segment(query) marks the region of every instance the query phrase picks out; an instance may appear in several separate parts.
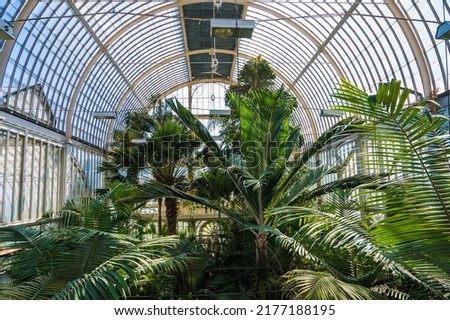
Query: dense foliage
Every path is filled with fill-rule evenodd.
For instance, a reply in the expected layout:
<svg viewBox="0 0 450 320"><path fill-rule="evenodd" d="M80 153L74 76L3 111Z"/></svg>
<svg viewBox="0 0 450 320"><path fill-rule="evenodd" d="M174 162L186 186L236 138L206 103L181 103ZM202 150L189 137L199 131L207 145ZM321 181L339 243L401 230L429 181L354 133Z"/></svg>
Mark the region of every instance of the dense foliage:
<svg viewBox="0 0 450 320"><path fill-rule="evenodd" d="M211 299L445 299L450 297L450 181L449 137L445 129L449 119L429 112L426 100L412 106L407 105L409 90L403 89L398 81L380 84L376 95L370 95L345 80L337 87L334 96L341 103L334 108L347 116L327 130L312 145L304 146L300 128L290 121L298 102L282 88L274 88L274 75L266 61L259 56L244 67L238 84L227 92L227 104L232 111L232 120L224 126L225 144L221 145L214 140L204 125L177 100L168 101L166 108L158 107L153 115L129 115L126 130L115 133L116 143L103 167L109 174L110 190L96 198L67 204L61 215L61 224L43 231L31 227L13 226L0 229L0 247L18 250L2 261L10 281L0 287L0 297L18 299L190 298ZM162 199L175 204L181 200L214 210L226 218L199 226L194 223L186 230L178 230L178 238L156 235L147 222L141 222L137 209L149 200ZM354 153L331 164L317 165L316 158L328 148L337 148L350 142L358 146L359 174L350 174L347 166ZM186 172L199 140L202 144L201 157L195 160L198 171L190 171L190 179L186 180ZM176 234L176 217L168 217L169 233ZM150 179L143 180L139 173L143 168L151 170ZM147 142L137 146L130 141L136 138L146 138Z"/></svg>

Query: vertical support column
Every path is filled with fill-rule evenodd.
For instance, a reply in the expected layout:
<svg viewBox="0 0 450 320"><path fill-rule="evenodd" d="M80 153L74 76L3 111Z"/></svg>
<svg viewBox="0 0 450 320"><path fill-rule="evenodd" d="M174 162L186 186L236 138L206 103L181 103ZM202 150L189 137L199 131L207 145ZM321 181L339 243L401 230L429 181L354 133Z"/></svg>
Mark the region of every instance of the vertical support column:
<svg viewBox="0 0 450 320"><path fill-rule="evenodd" d="M188 85L188 109L191 113L192 111L193 94L192 88L192 84Z"/></svg>
<svg viewBox="0 0 450 320"><path fill-rule="evenodd" d="M193 96L192 84L188 85L188 109L191 113L192 112L192 108ZM189 183L192 183L194 179L194 174L193 169L191 165L188 165L188 179Z"/></svg>
<svg viewBox="0 0 450 320"><path fill-rule="evenodd" d="M373 145L371 141L364 137L358 136L355 142L356 143L357 151L356 155L357 157L357 174L368 174L376 172L373 167L371 169L370 165L371 161L369 161L367 165L365 163L371 155L369 155L369 149L373 149ZM363 190L358 191L358 201L361 203L365 203L368 197L368 193ZM362 210L360 212L362 218L366 215L366 211Z"/></svg>
<svg viewBox="0 0 450 320"><path fill-rule="evenodd" d="M40 156L40 151L35 150L39 143L37 139L33 139L31 152L30 157L31 170L30 175L30 188L29 192L30 206L30 219L34 208L35 211L34 214L37 219L39 216L39 205L40 201L39 197L41 194L39 188L40 178L39 174L41 173L39 168L40 164L35 162L36 156L36 152ZM33 198L37 195L38 197L35 207L33 205ZM36 179L37 181L37 190L35 190ZM35 166L38 165L38 167Z"/></svg>
<svg viewBox="0 0 450 320"><path fill-rule="evenodd" d="M38 155L37 168L35 163L33 166L34 167L37 174L38 180L37 187L38 191L37 208L37 212L36 217L39 218L45 213L45 208L43 204L45 203L45 199L46 195L43 190L43 185L45 185L46 181L42 178L43 176L43 168L42 170L44 158L43 152L45 147L45 145L44 141L40 140L39 141L35 141L33 148L34 149L38 146L39 150ZM34 163L34 158L33 161Z"/></svg>
<svg viewBox="0 0 450 320"><path fill-rule="evenodd" d="M314 157L315 159L315 163L314 164L316 168L320 166L321 165L321 161L320 156L322 152L326 152L325 153L328 158L328 152L326 149L325 151L321 151L316 153ZM317 198L317 205L320 206L321 206L323 202L323 196ZM322 184L322 179L317 181L317 187L320 187Z"/></svg>
<svg viewBox="0 0 450 320"><path fill-rule="evenodd" d="M20 155L20 172L18 172L19 177L18 196L17 219L18 221L27 220L30 218L30 211L27 217L24 217L24 213L26 197L26 187L25 189L26 184L27 166L26 164L28 147L28 133L26 130L22 143L20 143L20 134L17 135L17 140L16 147L17 145L16 154L16 158L17 156L18 149L22 149L21 150Z"/></svg>
<svg viewBox="0 0 450 320"><path fill-rule="evenodd" d="M158 198L158 235L162 235L162 203L163 199L162 198Z"/></svg>
<svg viewBox="0 0 450 320"><path fill-rule="evenodd" d="M2 201L1 220L2 224L6 224L8 222L6 218L6 205L7 195L6 191L8 186L7 183L7 177L8 173L7 169L9 151L9 144L10 130L6 131L5 146L4 158L3 173L3 184L2 197Z"/></svg>
<svg viewBox="0 0 450 320"><path fill-rule="evenodd" d="M49 184L50 186L52 180L51 179L49 167L50 167L50 152L51 144L49 139L46 139L48 140L42 143L47 146L46 147L44 158L44 167L45 165L43 176L44 176L43 193L44 194L43 199L43 204L42 206L44 210L44 213L48 211L51 212L51 207L49 206L49 202L51 203L52 202L48 199L51 198L51 191L49 191ZM53 219L53 216L49 217Z"/></svg>
<svg viewBox="0 0 450 320"><path fill-rule="evenodd" d="M70 156L72 152L72 146L70 142L66 142L62 152L62 162L60 188L61 192L59 196L60 200L60 207L63 205L68 198L69 186L71 178L69 174L69 170L71 169L70 162Z"/></svg>
<svg viewBox="0 0 450 320"><path fill-rule="evenodd" d="M12 174L12 179L11 206L11 213L10 222L19 220L19 216L18 214L20 202L20 182L21 181L17 182L18 168L17 164L18 160L18 151L20 147L19 143L20 135L21 134L15 133L14 146L14 150ZM15 201L17 193L18 191L19 193L17 197L18 201Z"/></svg>

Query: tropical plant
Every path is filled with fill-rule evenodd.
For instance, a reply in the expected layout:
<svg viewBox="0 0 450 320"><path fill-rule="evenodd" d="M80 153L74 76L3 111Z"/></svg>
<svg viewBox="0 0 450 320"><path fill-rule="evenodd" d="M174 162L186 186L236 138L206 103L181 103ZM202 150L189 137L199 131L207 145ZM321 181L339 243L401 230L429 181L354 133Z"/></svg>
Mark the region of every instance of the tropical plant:
<svg viewBox="0 0 450 320"><path fill-rule="evenodd" d="M277 216L273 231L279 246L286 248L301 262L283 276L286 280L284 287L287 296L295 298L310 299L371 299L383 297L376 290L381 284L386 285L390 281L379 264L369 257L361 254L351 246L341 246L340 241L348 235L342 232L343 227L355 234L365 235L366 226L370 224L370 218L364 219L360 213L358 203L351 198L352 190L335 190L319 208L307 207L280 207L270 211Z"/></svg>
<svg viewBox="0 0 450 320"><path fill-rule="evenodd" d="M320 275L305 271L293 271L287 275L289 279L286 285L297 296L330 299L329 295L318 296L313 290L312 283L325 276L327 289L336 292L336 298L344 298L340 292L348 283L359 285L348 289L362 298L368 298L361 290L360 285L390 298L445 299L450 298L450 223L449 216L450 194L449 140L445 127L448 119L438 115L432 115L427 108L427 100L413 106L406 106L410 90L401 89L399 80L380 84L376 95L372 96L344 80L334 96L344 102L335 109L347 112L364 120L360 133L364 140L366 152L362 154L364 170L380 174L378 182L358 187L358 196L364 199L360 207L347 212L295 207L278 208L272 212L279 218L276 225L279 229L297 222L297 230L289 235L283 235L286 245L296 249L299 254L318 265L328 273ZM353 263L348 265L359 273L344 272L330 252L340 252L340 256L351 255ZM377 274L367 273L369 265ZM332 287L338 284L342 288L336 291Z"/></svg>
<svg viewBox="0 0 450 320"><path fill-rule="evenodd" d="M309 270L290 270L285 276L287 280L284 285L286 295L293 299L310 300L365 300L380 299L381 295L363 286L343 281L336 278L332 275L328 273Z"/></svg>
<svg viewBox="0 0 450 320"><path fill-rule="evenodd" d="M217 117L212 119L212 124L220 128L219 135L224 138L223 145L232 150L237 147L240 140L240 111L239 104L232 103L231 99L231 95L246 96L252 91L257 90L270 90L274 87L276 76L268 62L260 55L249 60L239 72L237 82L229 86L225 95L225 104L230 110L230 115L226 117ZM289 95L286 91L285 95Z"/></svg>
<svg viewBox="0 0 450 320"><path fill-rule="evenodd" d="M129 181L135 184L139 182L139 173L147 170L148 176L157 181L169 185L180 185L187 177L187 172L195 147L199 145L192 137L185 126L170 111L163 102L154 107L153 114L143 113L133 113L128 115L126 122L127 127L122 131L114 132L115 145L107 160L103 162L100 171L115 172L112 177L117 177L117 173L126 171L127 175L125 181ZM171 235L176 234L177 227L178 203L176 198L169 197L165 199L165 210L168 231ZM133 143L132 139L144 139L146 142Z"/></svg>
<svg viewBox="0 0 450 320"><path fill-rule="evenodd" d="M180 258L184 257L189 262L186 268L177 268L167 269L162 272L150 272L143 275L138 282L135 283L131 289L131 297L142 299L192 299L198 297L200 292L204 287L210 272L210 267L212 259L211 254L206 251L201 241L194 234L186 234L180 233L178 236L178 244L166 250L171 256Z"/></svg>
<svg viewBox="0 0 450 320"><path fill-rule="evenodd" d="M178 197L197 202L219 211L238 222L254 234L256 251L256 269L258 273L258 292L262 292L262 284L268 265L268 226L272 225L275 218L267 213L267 209L309 201L314 198L338 188L349 188L371 180L371 176L360 176L319 186L315 184L328 174L337 171L332 167L308 167L308 163L324 146L333 141L337 143L354 134L354 122L350 119L344 120L325 133L301 155L294 156L301 146L300 128L290 126L290 118L295 101L292 97L285 95L284 88L276 91L252 91L246 96L230 95L232 103L237 104L240 111L241 133L242 137L239 152L231 154L227 157L202 124L186 109L177 101L169 101L169 105L175 112L206 146L215 159L209 165L219 167L225 170L234 184L239 198L235 207L224 207L216 201L195 196L160 183L150 181L143 184L141 189L135 200L141 201L164 196Z"/></svg>
<svg viewBox="0 0 450 320"><path fill-rule="evenodd" d="M273 89L275 82L276 76L273 70L268 61L264 59L260 54L258 56L249 60L242 68L239 72L238 79L237 83L230 85L229 92L240 95L247 95L250 91L255 90L268 90Z"/></svg>
<svg viewBox="0 0 450 320"><path fill-rule="evenodd" d="M149 115L147 111L129 113L125 119L125 130L115 130L113 133L113 140L107 151L106 159L101 163L98 169L99 172L105 172L107 175L107 182L111 182L118 181L130 184L135 184L139 183L139 175L142 170L146 169L147 165L147 150L134 142L135 139L144 138L147 133L153 132L155 124L154 120Z"/></svg>
<svg viewBox="0 0 450 320"><path fill-rule="evenodd" d="M167 251L177 245L178 240L172 237L154 238L144 241L129 236L124 228L124 222L129 220L131 211L123 204L112 200L124 196L126 190L130 191L127 185L119 184L98 199L86 199L80 209L73 204L61 213L62 225L42 231L33 227L19 226L8 226L0 229L0 243L3 248L13 249L18 251L3 260L3 266L10 279L9 283L0 285L0 298L12 299L112 299L125 298L130 292L131 286L138 281L143 274L174 271L185 266L186 258L173 256Z"/></svg>
<svg viewBox="0 0 450 320"><path fill-rule="evenodd" d="M208 272L209 275L205 284L205 292L211 297L215 299L231 299L235 300L242 299L254 299L258 298L258 292L255 286L256 276L254 270L255 263L254 256L255 246L254 248L253 235L247 230L243 230L241 225L230 219L221 219L217 225L216 234L211 234L212 242L209 247L212 253L214 258Z"/></svg>
<svg viewBox="0 0 450 320"><path fill-rule="evenodd" d="M226 203L230 201L233 194L236 190L232 180L224 169L220 167L215 167L209 168L207 170L199 172L197 177L193 180L189 187L189 191L193 193L198 196L215 201Z"/></svg>

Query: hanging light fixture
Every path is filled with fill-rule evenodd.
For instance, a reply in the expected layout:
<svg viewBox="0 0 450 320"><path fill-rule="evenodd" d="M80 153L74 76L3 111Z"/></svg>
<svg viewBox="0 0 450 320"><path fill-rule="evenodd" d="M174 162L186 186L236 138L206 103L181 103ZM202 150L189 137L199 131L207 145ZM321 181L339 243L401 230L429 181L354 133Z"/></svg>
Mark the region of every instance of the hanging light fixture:
<svg viewBox="0 0 450 320"><path fill-rule="evenodd" d="M442 40L450 40L450 21L445 21L439 25L436 32L435 39Z"/></svg>
<svg viewBox="0 0 450 320"><path fill-rule="evenodd" d="M3 19L0 19L0 39L5 40L13 40L15 39L13 27L10 23Z"/></svg>
<svg viewBox="0 0 450 320"><path fill-rule="evenodd" d="M213 53L211 61L211 68L212 72L217 72L218 66L219 66L219 62L215 54L216 53Z"/></svg>
<svg viewBox="0 0 450 320"><path fill-rule="evenodd" d="M209 112L210 115L213 116L222 117L226 117L231 115L231 110L229 109L210 109Z"/></svg>
<svg viewBox="0 0 450 320"><path fill-rule="evenodd" d="M102 111L92 112L92 116L97 119L116 119L117 117L117 113L115 112Z"/></svg>
<svg viewBox="0 0 450 320"><path fill-rule="evenodd" d="M212 18L211 21L211 37L222 37L245 38L251 38L253 31L255 27L255 20L230 19L226 19L220 18L221 19Z"/></svg>
<svg viewBox="0 0 450 320"><path fill-rule="evenodd" d="M450 21L446 21L446 15L445 17L446 8L446 4L447 0L443 0L443 5L442 9L443 15L443 22L438 27L436 31L435 38L435 39L440 40L450 40Z"/></svg>
<svg viewBox="0 0 450 320"><path fill-rule="evenodd" d="M134 138L136 139L131 139L131 141L130 142L134 144L143 144L147 143L147 139L145 138Z"/></svg>
<svg viewBox="0 0 450 320"><path fill-rule="evenodd" d="M341 117L345 114L344 113L340 111L335 110L323 109L321 110L320 111L320 116L323 117L337 117L335 118Z"/></svg>

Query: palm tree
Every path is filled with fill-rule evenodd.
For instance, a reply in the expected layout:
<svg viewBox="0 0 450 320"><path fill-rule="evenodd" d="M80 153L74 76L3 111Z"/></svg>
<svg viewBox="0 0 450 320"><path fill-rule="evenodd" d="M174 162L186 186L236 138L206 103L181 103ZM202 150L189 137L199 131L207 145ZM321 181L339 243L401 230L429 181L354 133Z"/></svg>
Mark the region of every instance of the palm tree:
<svg viewBox="0 0 450 320"><path fill-rule="evenodd" d="M126 177L121 179L135 184L139 182L139 173L146 170L150 172L150 176L156 181L169 185L178 185L186 179L186 172L192 158L193 152L198 143L193 140L187 129L170 111L163 103L159 103L150 116L147 112L129 114L126 120L127 128L123 131L115 131L114 136L116 143L108 159L104 161L100 170L114 173L112 177L117 177L119 172L126 171ZM166 197L165 203L168 234L176 234L178 210L178 202L176 198ZM142 143L133 143L132 139L147 139Z"/></svg>
<svg viewBox="0 0 450 320"><path fill-rule="evenodd" d="M409 90L401 89L399 80L380 84L376 95L371 96L345 80L337 89L335 96L344 102L337 109L354 115L364 120L361 133L365 140L367 152L362 155L364 168L368 171L381 174L378 182L359 187L359 193L364 200L360 208L345 215L340 212L297 207L276 208L272 213L280 218L275 225L279 228L290 225L295 221L302 221L303 225L298 226L296 231L284 237L286 243L304 256L322 266L330 280L330 275L345 283L356 283L386 296L395 298L446 299L450 298L450 221L449 217L450 193L449 139L445 129L448 119L428 112L426 100L413 106L406 106ZM321 258L324 252L336 251L345 252L367 263L380 274L376 277L361 277L364 273L347 277L336 271L336 267L327 260L325 264ZM307 282L298 281L299 270L288 275L289 279L287 286L302 297L309 291ZM307 277L311 283L311 274L303 272L302 277ZM360 263L353 266L358 270Z"/></svg>
<svg viewBox="0 0 450 320"><path fill-rule="evenodd" d="M113 139L105 159L98 168L98 172L104 172L108 175L106 178L107 182L121 181L132 185L139 183L139 174L146 166L146 158L145 149L134 143L134 139L142 138L147 131L152 131L154 124L153 118L149 117L148 112L135 112L127 115L125 122L126 128L123 130L115 130L113 133Z"/></svg>
<svg viewBox="0 0 450 320"><path fill-rule="evenodd" d="M243 67L239 72L238 79L237 83L229 86L229 91L239 95L246 95L253 90L257 90L272 89L275 82L276 76L272 68L267 61L260 54L258 56L249 60Z"/></svg>
<svg viewBox="0 0 450 320"><path fill-rule="evenodd" d="M273 70L267 61L260 54L258 56L249 60L239 72L237 83L230 85L225 95L225 104L230 110L230 116L226 117L220 117L213 119L213 123L216 123L220 129L219 133L224 139L223 145L233 150L237 145L240 140L240 113L239 104L232 103L231 99L231 95L245 96L249 95L251 91L260 90L272 90L274 87L276 76ZM288 96L288 92L283 92Z"/></svg>
<svg viewBox="0 0 450 320"><path fill-rule="evenodd" d="M192 155L192 148L188 145L189 137L187 130L182 124L174 120L173 114L164 108L158 108L155 113L157 114L156 121L157 121L148 143L148 165L151 169L152 176L156 181L170 185L177 185L186 179L186 163L182 162ZM176 234L177 228L178 202L176 198L168 197L164 200L168 231L171 235Z"/></svg>
<svg viewBox="0 0 450 320"><path fill-rule="evenodd" d="M341 122L326 132L309 148L303 154L293 157L300 147L300 128L290 126L290 119L292 108L295 102L293 98L285 95L284 89L274 91L252 91L246 96L230 95L230 101L240 109L241 133L242 137L239 153L227 157L202 124L185 108L177 101L168 101L174 111L205 145L214 157L210 164L220 167L227 173L238 191L239 206L231 208L221 206L221 204L208 199L197 197L163 184L152 182L144 183L135 200L140 201L163 196L173 196L197 202L219 211L238 222L254 234L256 250L256 266L260 287L267 269L268 237L268 231L275 220L274 216L267 214L268 209L282 206L291 205L314 198L339 187L349 188L371 180L371 176L361 176L343 180L317 187L316 183L329 173L335 172L336 168L318 167L308 168L307 164L324 146L333 141L338 142L354 134L354 121L348 119Z"/></svg>
<svg viewBox="0 0 450 320"><path fill-rule="evenodd" d="M85 199L80 207L72 203L61 213L62 225L42 231L32 227L20 226L5 227L0 230L0 243L2 247L19 250L3 261L3 265L10 279L9 283L0 286L0 298L13 299L113 299L124 298L129 294L132 284L136 283L143 274L166 272L180 268L186 259L179 259L169 254L168 250L178 244L174 237L156 238L145 241L128 236L123 227L130 218L131 209L119 200L134 192L128 185L119 184L97 199Z"/></svg>

